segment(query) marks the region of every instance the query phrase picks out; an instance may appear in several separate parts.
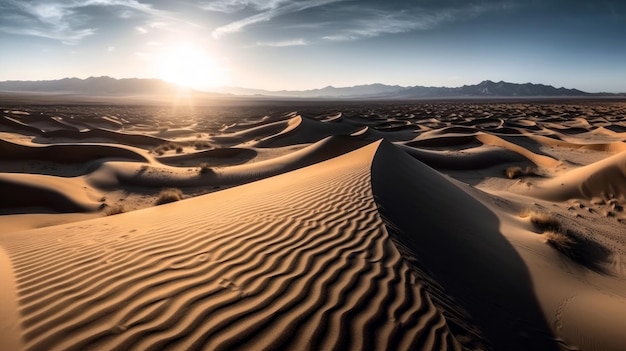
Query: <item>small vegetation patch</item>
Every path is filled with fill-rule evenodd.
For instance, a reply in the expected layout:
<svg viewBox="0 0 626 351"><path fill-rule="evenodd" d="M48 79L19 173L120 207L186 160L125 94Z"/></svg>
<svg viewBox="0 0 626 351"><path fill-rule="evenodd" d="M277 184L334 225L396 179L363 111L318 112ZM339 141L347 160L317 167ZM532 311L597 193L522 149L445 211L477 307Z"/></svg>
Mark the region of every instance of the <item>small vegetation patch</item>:
<svg viewBox="0 0 626 351"><path fill-rule="evenodd" d="M164 189L159 193L155 202L156 205L160 205L177 201L181 200L183 198L183 194L181 190L180 189L172 188L166 188L168 189Z"/></svg>
<svg viewBox="0 0 626 351"><path fill-rule="evenodd" d="M537 172L535 168L529 166L524 169L518 166L512 166L505 169L504 173L507 179L517 179L521 177L528 176L538 176Z"/></svg>
<svg viewBox="0 0 626 351"><path fill-rule="evenodd" d="M198 140L194 142L194 148L198 150L203 149L207 149L212 148L212 145L207 141L202 140Z"/></svg>
<svg viewBox="0 0 626 351"><path fill-rule="evenodd" d="M544 232L561 232L562 228L560 221L553 215L549 213L545 213L541 212L531 211L529 215L531 223L538 229Z"/></svg>
<svg viewBox="0 0 626 351"><path fill-rule="evenodd" d="M201 163L199 166L199 173L202 174L207 174L214 173L214 171L212 167L207 163Z"/></svg>
<svg viewBox="0 0 626 351"><path fill-rule="evenodd" d="M593 240L590 240L575 232L565 228L561 223L553 214L534 211L524 211L521 216L530 218L531 223L542 233L547 244L572 260L588 268L601 273L606 273L605 265L612 252L608 248Z"/></svg>
<svg viewBox="0 0 626 351"><path fill-rule="evenodd" d="M570 257L574 255L573 249L574 249L576 245L576 241L565 232L549 231L544 232L546 243L561 252Z"/></svg>
<svg viewBox="0 0 626 351"><path fill-rule="evenodd" d="M157 154L162 155L168 151L172 150L176 150L178 152L179 147L182 153L182 146L179 145L175 143L173 143L167 142L169 143L165 143L158 146L154 149L152 151Z"/></svg>
<svg viewBox="0 0 626 351"><path fill-rule="evenodd" d="M120 214L126 212L126 211L123 205L118 204L112 205L106 205L105 203L105 210L104 212L106 216L110 216Z"/></svg>

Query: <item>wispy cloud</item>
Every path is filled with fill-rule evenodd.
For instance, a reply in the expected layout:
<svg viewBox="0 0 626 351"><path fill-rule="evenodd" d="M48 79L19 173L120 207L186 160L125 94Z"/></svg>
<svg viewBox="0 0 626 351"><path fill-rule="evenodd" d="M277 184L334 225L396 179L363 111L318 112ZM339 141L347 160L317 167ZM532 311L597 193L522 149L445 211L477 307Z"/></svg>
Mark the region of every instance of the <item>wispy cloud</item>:
<svg viewBox="0 0 626 351"><path fill-rule="evenodd" d="M69 45L75 45L85 38L96 33L98 28L92 28L92 16L94 12L85 11L89 8L117 7L124 10L119 12L119 18L128 19L133 17L132 12L146 15L150 18L163 18L172 19L173 17L167 12L155 9L150 5L134 0L70 0L66 1L60 0L6 0L0 3L0 31L13 34L33 36L57 40Z"/></svg>
<svg viewBox="0 0 626 351"><path fill-rule="evenodd" d="M303 46L308 45L308 42L301 38L300 39L286 40L281 41L265 42L258 42L253 45L253 47L284 47L299 46Z"/></svg>
<svg viewBox="0 0 626 351"><path fill-rule="evenodd" d="M76 15L72 7L60 3L38 2L14 1L10 1L5 4L0 12L0 24L0 31L13 34L34 36L57 40L69 45L77 44L82 39L95 33L95 29L91 28L84 28L85 22L84 18Z"/></svg>
<svg viewBox="0 0 626 351"><path fill-rule="evenodd" d="M205 10L210 11L226 13L233 13L248 8L252 8L259 11L264 11L279 7L281 5L292 1L290 0L216 0L212 1L206 1L201 3L200 7Z"/></svg>
<svg viewBox="0 0 626 351"><path fill-rule="evenodd" d="M334 33L323 37L322 39L336 41L344 41L375 37L386 34L393 34L406 32L419 29L423 30L432 28L443 19L441 15L422 14L418 16L411 14L399 13L385 13L381 11L373 11L373 13L363 17L346 22L344 28L338 30Z"/></svg>
<svg viewBox="0 0 626 351"><path fill-rule="evenodd" d="M259 13L228 24L215 29L211 35L215 38L219 38L227 34L238 32L242 31L245 27L258 23L270 21L276 17L283 15L302 11L308 9L325 5L337 2L344 0L293 0L291 1L268 1L261 7L263 11Z"/></svg>
<svg viewBox="0 0 626 351"><path fill-rule="evenodd" d="M229 34L244 31L247 27L264 22L272 22L263 29L267 32L290 28L310 44L321 40L332 41L350 41L376 37L384 35L431 29L443 24L473 18L489 11L509 9L518 4L518 0L487 0L477 3L471 3L455 0L425 1L403 1L383 2L372 0L349 1L345 0L228 0L215 0L202 4L205 10L227 13L229 17L241 13L248 14L242 18L219 27L212 31L212 36L217 39ZM257 40L257 46L270 46L262 44L267 41Z"/></svg>
<svg viewBox="0 0 626 351"><path fill-rule="evenodd" d="M342 25L334 33L323 36L322 39L332 41L348 41L376 37L383 35L401 33L418 30L427 30L432 29L446 22L451 22L473 18L487 12L510 7L510 3L505 1L498 3L487 3L480 5L467 5L459 7L445 7L432 9L418 8L410 8L397 11L361 8L355 7L349 10L354 14L352 18L347 18Z"/></svg>
<svg viewBox="0 0 626 351"><path fill-rule="evenodd" d="M75 30L77 29L68 30L60 28L56 28L52 31L43 29L27 28L17 28L0 26L0 31L13 34L32 36L56 40L68 45L77 45L82 39L95 33L95 30L90 28Z"/></svg>

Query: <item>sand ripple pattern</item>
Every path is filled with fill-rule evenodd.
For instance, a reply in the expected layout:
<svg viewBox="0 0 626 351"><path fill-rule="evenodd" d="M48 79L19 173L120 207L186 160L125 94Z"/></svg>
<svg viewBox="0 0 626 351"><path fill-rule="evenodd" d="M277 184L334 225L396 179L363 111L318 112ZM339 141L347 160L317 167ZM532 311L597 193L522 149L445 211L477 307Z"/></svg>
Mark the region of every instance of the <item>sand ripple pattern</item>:
<svg viewBox="0 0 626 351"><path fill-rule="evenodd" d="M47 228L36 245L27 239L8 248L16 273L25 344L29 350L128 350L196 349L217 350L251 349L318 350L375 349L407 350L412 349L460 349L442 315L435 307L390 239L378 212L371 193L369 162L361 162L336 172L320 172L318 177L289 183L279 191L257 193L243 201L216 193L197 199L194 207L186 204L183 216L175 210L182 202L150 210L163 212L158 222L133 228L133 219L142 216L141 212L129 213L126 221L111 226L106 220L75 223L70 237L64 235L65 227ZM341 168L341 160L328 160ZM267 180L277 182L288 174ZM251 184L258 189L273 187Z"/></svg>

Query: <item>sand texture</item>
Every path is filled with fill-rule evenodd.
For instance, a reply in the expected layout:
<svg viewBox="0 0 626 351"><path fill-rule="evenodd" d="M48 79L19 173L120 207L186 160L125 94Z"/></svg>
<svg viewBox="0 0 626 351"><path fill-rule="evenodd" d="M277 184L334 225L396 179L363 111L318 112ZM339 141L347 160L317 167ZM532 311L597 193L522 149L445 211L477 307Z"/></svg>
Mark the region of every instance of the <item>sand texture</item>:
<svg viewBox="0 0 626 351"><path fill-rule="evenodd" d="M297 102L195 107L112 105L7 105L0 107L0 259L2 279L0 342L3 350L493 350L624 350L626 341L626 104L618 101L574 101L498 103L494 102L382 103Z"/></svg>

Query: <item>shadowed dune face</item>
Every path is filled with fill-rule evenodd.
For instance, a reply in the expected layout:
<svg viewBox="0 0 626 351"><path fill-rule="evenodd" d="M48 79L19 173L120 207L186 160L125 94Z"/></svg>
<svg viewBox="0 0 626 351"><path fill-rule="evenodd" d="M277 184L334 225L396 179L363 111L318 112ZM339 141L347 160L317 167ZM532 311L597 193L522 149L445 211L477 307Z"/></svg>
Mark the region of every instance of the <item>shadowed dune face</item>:
<svg viewBox="0 0 626 351"><path fill-rule="evenodd" d="M398 243L418 271L426 274L425 280L434 280L443 291L435 291L434 295L444 294L452 297L453 301L467 311L469 315L497 350L558 350L551 337L551 332L534 296L529 274L524 263L513 247L499 232L499 219L477 200L447 180L440 174L397 150L390 144L382 143L372 164L372 179L373 195L394 241ZM455 308L443 305L442 309ZM392 164L394 172L388 172ZM451 310L451 315L460 312Z"/></svg>
<svg viewBox="0 0 626 351"><path fill-rule="evenodd" d="M7 318L0 326L0 341L11 338L12 349L45 350L118 349L322 349L541 350L570 349L622 351L624 345L623 320L626 303L626 182L626 102L577 101L528 103L420 102L264 102L176 109L168 106L87 105L12 105L0 108L0 269L7 288L0 305ZM532 221L519 215L524 210L550 213L559 220L558 233L539 233Z"/></svg>

